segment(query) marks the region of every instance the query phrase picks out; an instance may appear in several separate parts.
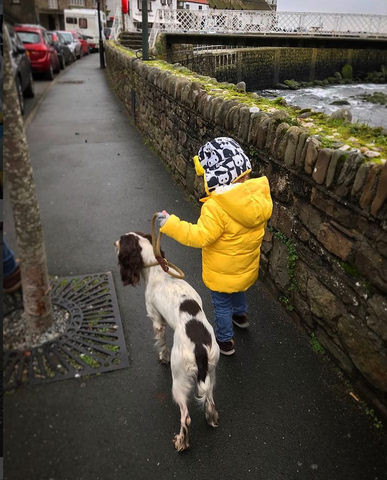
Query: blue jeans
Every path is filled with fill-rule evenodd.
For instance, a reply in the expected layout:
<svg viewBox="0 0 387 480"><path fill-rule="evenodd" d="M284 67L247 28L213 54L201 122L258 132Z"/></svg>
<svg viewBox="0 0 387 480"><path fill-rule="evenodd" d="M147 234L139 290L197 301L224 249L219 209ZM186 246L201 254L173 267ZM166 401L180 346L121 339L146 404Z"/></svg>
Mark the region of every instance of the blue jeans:
<svg viewBox="0 0 387 480"><path fill-rule="evenodd" d="M3 277L7 277L11 275L16 269L17 268L17 264L15 259L14 254L8 247L5 239L3 237Z"/></svg>
<svg viewBox="0 0 387 480"><path fill-rule="evenodd" d="M215 332L216 337L219 341L224 342L230 341L233 337L233 327L232 318L233 314L241 316L247 313L248 310L246 300L246 292L223 293L211 291L212 302L214 307L215 325L216 325Z"/></svg>

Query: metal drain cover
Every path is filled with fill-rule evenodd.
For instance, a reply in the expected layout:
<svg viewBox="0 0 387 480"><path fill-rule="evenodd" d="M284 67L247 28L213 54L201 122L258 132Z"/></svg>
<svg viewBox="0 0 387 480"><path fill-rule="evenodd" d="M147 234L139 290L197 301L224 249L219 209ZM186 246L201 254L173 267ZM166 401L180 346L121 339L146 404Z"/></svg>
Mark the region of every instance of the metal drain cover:
<svg viewBox="0 0 387 480"><path fill-rule="evenodd" d="M27 351L9 351L3 353L3 390L9 390L23 384L33 385L125 368L129 366L123 330L115 291L112 276L110 272L95 274L51 279L52 303L66 309L70 315L64 333L54 340ZM9 313L14 310L23 308L20 294L18 295L4 295L4 303L3 307L4 317Z"/></svg>

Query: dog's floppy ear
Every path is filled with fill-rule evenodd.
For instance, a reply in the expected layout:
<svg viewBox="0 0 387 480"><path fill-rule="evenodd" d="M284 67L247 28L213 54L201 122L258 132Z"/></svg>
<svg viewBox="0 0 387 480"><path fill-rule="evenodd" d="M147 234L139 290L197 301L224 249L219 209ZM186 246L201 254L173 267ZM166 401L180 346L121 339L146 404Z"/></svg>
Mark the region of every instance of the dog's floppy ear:
<svg viewBox="0 0 387 480"><path fill-rule="evenodd" d="M118 257L118 263L119 263L121 279L124 286L129 285L135 286L139 284L140 280L140 273L144 265L141 253L141 249L138 238L134 235L125 235L120 237L120 247Z"/></svg>
<svg viewBox="0 0 387 480"><path fill-rule="evenodd" d="M149 234L148 234L141 232L134 232L137 234L145 238L146 239L152 244L152 236ZM160 252L162 257L165 258L165 254L163 250L160 247Z"/></svg>

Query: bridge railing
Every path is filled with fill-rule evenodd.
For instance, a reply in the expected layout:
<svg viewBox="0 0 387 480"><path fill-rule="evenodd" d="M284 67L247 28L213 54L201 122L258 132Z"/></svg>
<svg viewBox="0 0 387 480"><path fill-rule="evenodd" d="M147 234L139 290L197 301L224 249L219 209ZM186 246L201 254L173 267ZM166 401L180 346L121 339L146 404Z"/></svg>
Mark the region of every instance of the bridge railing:
<svg viewBox="0 0 387 480"><path fill-rule="evenodd" d="M185 10L177 10L171 11L159 10L156 16L157 20L154 24L150 36L150 44L154 45L158 33L236 34L242 35L257 34L266 34L308 36L319 36L373 38L387 38L387 15L381 15L312 13L262 11L214 10L197 11Z"/></svg>

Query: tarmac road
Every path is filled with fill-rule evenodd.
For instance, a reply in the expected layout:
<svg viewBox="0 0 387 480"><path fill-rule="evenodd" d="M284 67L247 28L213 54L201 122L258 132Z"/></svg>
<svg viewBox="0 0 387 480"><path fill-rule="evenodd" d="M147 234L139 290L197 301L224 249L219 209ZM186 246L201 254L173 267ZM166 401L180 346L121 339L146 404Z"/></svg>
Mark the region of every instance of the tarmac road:
<svg viewBox="0 0 387 480"><path fill-rule="evenodd" d="M4 396L5 419L4 434L5 479L10 480L155 480L177 478L187 480L207 479L312 480L381 480L386 478L386 436L374 430L373 421L352 398L330 362L312 349L307 336L297 328L259 283L249 291L251 329L236 333L236 355L219 360L215 398L220 415L220 425L216 430L206 427L203 413L193 404L190 410L192 419L191 450L181 454L174 452L172 438L179 428L179 409L171 400L171 378L169 369L159 364L153 346L152 326L145 313L143 288L121 287L112 243L122 234L132 230L149 231L152 213L163 209L194 222L198 215L198 208L186 200L183 190L175 184L159 159L148 148L108 85L104 71L99 69L99 56L93 55L78 62L51 87L28 130L28 138L44 230L50 274L61 276L113 271L130 363L129 368L84 379L61 381L41 386L22 388ZM171 261L185 270L188 280L202 295L207 317L213 319L209 293L201 282L200 251L184 247L163 236L163 247ZM11 214L5 199L4 233L11 246L15 245Z"/></svg>

